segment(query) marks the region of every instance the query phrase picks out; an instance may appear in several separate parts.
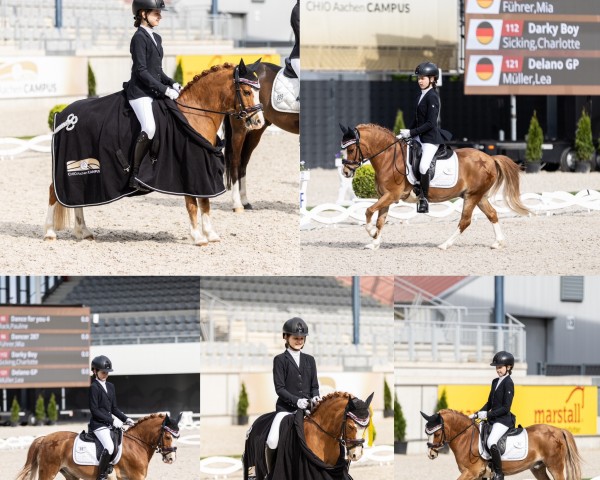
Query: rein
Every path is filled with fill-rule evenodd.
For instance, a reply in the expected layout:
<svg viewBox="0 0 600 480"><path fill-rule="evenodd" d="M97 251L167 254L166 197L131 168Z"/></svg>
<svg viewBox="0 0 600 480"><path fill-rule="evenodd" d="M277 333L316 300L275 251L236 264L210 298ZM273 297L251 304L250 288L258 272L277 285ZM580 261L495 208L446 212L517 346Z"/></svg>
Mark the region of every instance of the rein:
<svg viewBox="0 0 600 480"><path fill-rule="evenodd" d="M236 102L239 103L239 111L219 111L190 106L181 103L175 100L176 105L193 110L232 116L237 119L244 119L250 116L250 117L264 109L261 102L250 107L244 108L241 93L241 83L245 83L249 85L253 88L260 89L260 84L257 82L251 82L244 79L240 79L239 74L239 66L236 66L234 72L234 82L236 89Z"/></svg>
<svg viewBox="0 0 600 480"><path fill-rule="evenodd" d="M409 143L405 140L396 138L394 142L390 144L369 158L364 157L360 144L360 137L357 133L357 138L354 140L346 143L342 148L346 148L351 145L356 143L357 149L357 153L355 156L354 160L342 160L342 165L350 166L354 166L357 168L351 169L354 171L364 163L369 160L379 155L400 142ZM405 165L405 173L401 172L396 164L396 148L394 148L394 155L393 160L394 170L401 175L407 176L406 159L404 157ZM395 183L399 183L394 178ZM358 159L357 161L357 156L358 154Z"/></svg>
<svg viewBox="0 0 600 480"><path fill-rule="evenodd" d="M358 447L363 445L365 441L365 438L359 439L346 439L346 429L348 414L344 414L344 420L342 423L339 436L337 436L327 431L313 419L309 415L304 418L313 424L321 431L337 442L348 450L351 450Z"/></svg>
<svg viewBox="0 0 600 480"><path fill-rule="evenodd" d="M441 448L446 445L448 445L458 437L468 430L470 428L475 426L474 422L471 423L465 428L455 435L449 440L446 439L446 435L443 417L440 424L442 431L442 437L441 442L437 443L433 443L427 442L428 448L436 450ZM435 432L430 432L433 433Z"/></svg>
<svg viewBox="0 0 600 480"><path fill-rule="evenodd" d="M174 431L162 424L160 433L155 445L151 443L145 441L138 437L132 435L127 432L122 433L124 436L131 439L148 446L157 453L159 453L164 457L169 453L177 451L177 447L165 447L163 444L163 438L165 430L168 430L175 438L179 438L179 433Z"/></svg>

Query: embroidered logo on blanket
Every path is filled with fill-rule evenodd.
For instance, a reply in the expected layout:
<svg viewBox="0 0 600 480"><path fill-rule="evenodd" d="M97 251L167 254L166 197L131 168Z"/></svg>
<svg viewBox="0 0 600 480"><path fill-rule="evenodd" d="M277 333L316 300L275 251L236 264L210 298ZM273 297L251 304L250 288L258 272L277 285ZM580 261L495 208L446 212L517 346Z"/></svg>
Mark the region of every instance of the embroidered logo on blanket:
<svg viewBox="0 0 600 480"><path fill-rule="evenodd" d="M67 161L67 173L69 176L76 175L83 175L95 173L100 173L100 160L93 158L88 158L79 160Z"/></svg>

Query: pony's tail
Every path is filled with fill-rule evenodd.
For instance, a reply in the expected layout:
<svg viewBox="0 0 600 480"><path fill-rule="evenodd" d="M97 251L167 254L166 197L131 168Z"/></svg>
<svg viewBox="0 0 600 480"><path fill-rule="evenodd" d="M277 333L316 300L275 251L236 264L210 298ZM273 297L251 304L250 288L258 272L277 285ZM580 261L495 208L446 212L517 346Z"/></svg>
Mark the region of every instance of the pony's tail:
<svg viewBox="0 0 600 480"><path fill-rule="evenodd" d="M496 155L491 157L493 158L497 168L498 176L496 182L490 192L490 197L495 195L503 183L504 185L504 198L509 208L517 213L521 215L527 215L531 213L527 207L521 202L520 195L520 168L513 160L506 156L502 155Z"/></svg>
<svg viewBox="0 0 600 480"><path fill-rule="evenodd" d="M229 116L225 116L224 123L224 133L223 131L224 139L224 148L225 170L226 187L229 191L231 189L233 181L233 173L234 167L232 164L232 132L231 119Z"/></svg>
<svg viewBox="0 0 600 480"><path fill-rule="evenodd" d="M16 479L17 480L34 480L37 476L39 463L39 459L38 457L42 442L45 437L38 437L33 441L28 450L26 462Z"/></svg>
<svg viewBox="0 0 600 480"><path fill-rule="evenodd" d="M53 211L53 229L56 231L63 230L70 227L71 223L71 210L73 209L68 209L62 205L58 202L54 188L54 184L51 182L49 189L49 205L54 208Z"/></svg>
<svg viewBox="0 0 600 480"><path fill-rule="evenodd" d="M565 439L567 449L565 461L565 478L570 479L581 479L581 463L582 459L578 451L578 449L573 436L568 430L561 430Z"/></svg>

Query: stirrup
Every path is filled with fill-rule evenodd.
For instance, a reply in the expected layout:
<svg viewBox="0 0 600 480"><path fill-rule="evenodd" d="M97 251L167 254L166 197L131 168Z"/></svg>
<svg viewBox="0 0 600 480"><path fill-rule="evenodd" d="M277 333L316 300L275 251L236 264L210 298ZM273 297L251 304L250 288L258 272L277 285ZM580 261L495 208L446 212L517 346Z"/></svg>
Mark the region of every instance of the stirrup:
<svg viewBox="0 0 600 480"><path fill-rule="evenodd" d="M429 207L428 200L424 197L420 197L419 200L417 207L417 212L420 213L428 213L429 211Z"/></svg>

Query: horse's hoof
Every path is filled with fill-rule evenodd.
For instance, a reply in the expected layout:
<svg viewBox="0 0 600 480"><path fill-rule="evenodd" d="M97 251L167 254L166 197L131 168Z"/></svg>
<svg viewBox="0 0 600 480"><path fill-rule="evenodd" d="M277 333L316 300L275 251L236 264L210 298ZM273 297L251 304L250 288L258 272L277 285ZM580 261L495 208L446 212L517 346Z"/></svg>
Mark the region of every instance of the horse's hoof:
<svg viewBox="0 0 600 480"><path fill-rule="evenodd" d="M89 234L91 235L88 235L84 237L83 236L83 240L94 241L95 239L94 235L93 234Z"/></svg>
<svg viewBox="0 0 600 480"><path fill-rule="evenodd" d="M209 234L208 237L208 241L211 242L220 242L221 239L220 239L219 235L215 233L216 234Z"/></svg>
<svg viewBox="0 0 600 480"><path fill-rule="evenodd" d="M245 210L253 210L253 208L251 204L249 202L248 204L244 204L243 206Z"/></svg>
<svg viewBox="0 0 600 480"><path fill-rule="evenodd" d="M365 245L364 249L374 250L372 251L379 249L380 244L377 244L372 243Z"/></svg>
<svg viewBox="0 0 600 480"><path fill-rule="evenodd" d="M202 247L208 245L208 240L199 240L194 243L194 245Z"/></svg>
<svg viewBox="0 0 600 480"><path fill-rule="evenodd" d="M236 213L242 213L244 212L244 208L242 207L235 207L234 209L233 207L233 212Z"/></svg>
<svg viewBox="0 0 600 480"><path fill-rule="evenodd" d="M442 250L447 250L449 246L450 245L448 245L444 243L445 244L438 245L438 248Z"/></svg>
<svg viewBox="0 0 600 480"><path fill-rule="evenodd" d="M43 239L45 241L56 241L57 239L56 235L45 235Z"/></svg>
<svg viewBox="0 0 600 480"><path fill-rule="evenodd" d="M491 249L501 249L505 247L505 243L503 241L501 242L495 242L495 243L491 245Z"/></svg>

